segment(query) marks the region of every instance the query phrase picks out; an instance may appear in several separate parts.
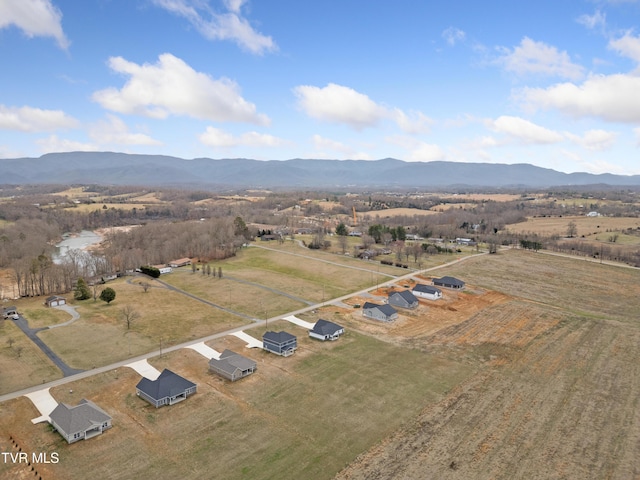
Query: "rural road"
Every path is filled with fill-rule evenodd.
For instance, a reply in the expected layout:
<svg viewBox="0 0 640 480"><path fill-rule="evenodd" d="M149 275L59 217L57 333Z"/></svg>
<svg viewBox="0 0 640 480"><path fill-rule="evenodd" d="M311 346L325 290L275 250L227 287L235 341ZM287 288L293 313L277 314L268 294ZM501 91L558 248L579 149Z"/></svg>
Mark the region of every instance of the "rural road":
<svg viewBox="0 0 640 480"><path fill-rule="evenodd" d="M0 396L0 403L31 393L44 389L58 386L78 380L86 378L118 368L120 368L137 361L144 360L163 354L186 348L199 343L217 339L238 332L255 327L256 322L264 321L243 315L239 315L251 321L251 323L194 340L152 351L145 354L86 371L71 369L65 364L27 327L26 320L22 319L16 322L24 322L25 332L46 353L45 348L66 367L66 371L52 359L63 371L64 377L54 381L6 394ZM267 324L287 316L301 314L327 305L341 302L354 296L366 295L374 286L320 303L314 304L304 308L269 318L264 320ZM481 255L486 255L486 252L460 258L444 264L418 271L414 271L379 284L378 287L388 286L400 281L410 278L417 274L444 268ZM237 313L174 287L164 282L159 282L171 289L216 308L238 315ZM357 268L361 270L372 271L362 268ZM298 256L305 257L304 255L294 254ZM38 328L35 332L42 330Z"/></svg>

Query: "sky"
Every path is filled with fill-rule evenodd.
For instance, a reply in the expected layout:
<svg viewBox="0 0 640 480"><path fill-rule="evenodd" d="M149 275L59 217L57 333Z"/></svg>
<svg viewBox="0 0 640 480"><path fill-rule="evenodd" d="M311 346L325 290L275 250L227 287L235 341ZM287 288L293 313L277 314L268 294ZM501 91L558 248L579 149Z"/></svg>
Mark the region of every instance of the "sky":
<svg viewBox="0 0 640 480"><path fill-rule="evenodd" d="M252 158L262 160L285 160L294 158L428 161L527 163L564 172L640 174L640 0L450 0L446 2L403 0L0 0L0 158L38 157L50 152L101 151L168 155L183 158Z"/></svg>

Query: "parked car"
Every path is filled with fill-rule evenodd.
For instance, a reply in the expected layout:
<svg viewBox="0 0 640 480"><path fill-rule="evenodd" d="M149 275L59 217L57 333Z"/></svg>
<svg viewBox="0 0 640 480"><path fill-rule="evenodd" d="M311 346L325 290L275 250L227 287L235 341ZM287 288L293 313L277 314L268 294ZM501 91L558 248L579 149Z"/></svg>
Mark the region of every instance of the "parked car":
<svg viewBox="0 0 640 480"><path fill-rule="evenodd" d="M12 319L15 320L19 320L20 316L16 313L15 312L12 316Z"/></svg>

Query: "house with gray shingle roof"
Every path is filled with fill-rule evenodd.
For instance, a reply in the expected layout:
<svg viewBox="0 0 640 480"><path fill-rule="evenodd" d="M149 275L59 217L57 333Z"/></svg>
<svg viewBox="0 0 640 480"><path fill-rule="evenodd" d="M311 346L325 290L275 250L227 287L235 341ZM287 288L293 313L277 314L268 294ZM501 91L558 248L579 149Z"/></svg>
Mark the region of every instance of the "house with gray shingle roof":
<svg viewBox="0 0 640 480"><path fill-rule="evenodd" d="M416 308L419 304L418 299L414 296L412 292L408 290L401 291L397 291L389 293L388 298L388 304L398 307L410 309Z"/></svg>
<svg viewBox="0 0 640 480"><path fill-rule="evenodd" d="M450 276L445 276L441 278L433 278L433 285L440 286L453 289L463 289L465 285L465 282L454 277Z"/></svg>
<svg viewBox="0 0 640 480"><path fill-rule="evenodd" d="M257 363L252 360L234 352L226 348L221 354L219 359L212 358L209 362L210 371L211 371L229 380L234 381L254 373L257 368Z"/></svg>
<svg viewBox="0 0 640 480"><path fill-rule="evenodd" d="M284 356L289 356L293 354L297 348L297 337L287 332L281 331L280 332L268 331L263 336L263 349L269 352Z"/></svg>
<svg viewBox="0 0 640 480"><path fill-rule="evenodd" d="M365 317L381 321L388 322L392 321L398 318L398 314L396 310L390 305L386 304L380 305L369 302L366 302L362 308L362 312Z"/></svg>
<svg viewBox="0 0 640 480"><path fill-rule="evenodd" d="M442 291L439 289L433 286L422 284L416 284L413 289L412 292L416 297L420 298L424 298L432 300L436 300L442 298Z"/></svg>
<svg viewBox="0 0 640 480"><path fill-rule="evenodd" d="M323 341L330 340L337 340L344 332L344 328L341 326L332 322L323 319L319 319L315 324L313 328L309 332L309 336Z"/></svg>
<svg viewBox="0 0 640 480"><path fill-rule="evenodd" d="M70 406L63 403L59 403L49 416L51 425L70 443L89 438L102 434L104 430L111 428L112 418L94 403L86 399L82 399L77 406Z"/></svg>
<svg viewBox="0 0 640 480"><path fill-rule="evenodd" d="M164 405L172 405L179 402L196 393L197 389L196 384L165 368L155 381L143 377L136 386L136 394L150 403L157 408Z"/></svg>

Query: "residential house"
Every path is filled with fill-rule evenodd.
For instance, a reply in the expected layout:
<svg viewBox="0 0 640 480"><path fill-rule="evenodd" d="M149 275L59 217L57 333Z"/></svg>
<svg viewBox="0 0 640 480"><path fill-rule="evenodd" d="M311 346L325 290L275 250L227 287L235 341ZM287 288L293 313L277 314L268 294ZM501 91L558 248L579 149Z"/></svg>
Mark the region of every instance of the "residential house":
<svg viewBox="0 0 640 480"><path fill-rule="evenodd" d="M293 354L297 348L297 337L284 331L277 332L269 331L263 335L263 348L264 350L284 356L289 356Z"/></svg>
<svg viewBox="0 0 640 480"><path fill-rule="evenodd" d="M344 328L341 326L332 322L323 319L319 319L315 324L313 328L309 332L309 336L323 341L329 340L333 341L338 339L340 335L344 334Z"/></svg>
<svg viewBox="0 0 640 480"><path fill-rule="evenodd" d="M431 300L436 300L442 298L442 291L439 289L433 286L422 284L416 284L412 291L415 297L428 299Z"/></svg>
<svg viewBox="0 0 640 480"><path fill-rule="evenodd" d="M197 389L196 384L165 368L156 380L151 380L143 377L136 386L136 394L146 400L157 408L164 405L172 405L179 402L196 393Z"/></svg>
<svg viewBox="0 0 640 480"><path fill-rule="evenodd" d="M81 440L86 440L101 434L112 426L112 418L104 411L94 403L86 399L82 399L77 406L70 406L60 402L48 417L51 424L65 439L69 444Z"/></svg>
<svg viewBox="0 0 640 480"><path fill-rule="evenodd" d="M66 298L59 296L54 296L56 295L48 297L45 301L45 305L49 307L53 307L63 305L67 304L66 303Z"/></svg>
<svg viewBox="0 0 640 480"><path fill-rule="evenodd" d="M465 285L465 282L454 277L449 276L445 276L441 278L433 278L433 285L454 289L463 289Z"/></svg>
<svg viewBox="0 0 640 480"><path fill-rule="evenodd" d="M190 258L183 258L177 259L169 262L169 267L174 268L176 268L189 265L192 263Z"/></svg>
<svg viewBox="0 0 640 480"><path fill-rule="evenodd" d="M254 373L257 368L257 363L254 361L230 350L226 349L221 354L219 359L212 358L209 362L210 371L211 371L231 381L235 381Z"/></svg>
<svg viewBox="0 0 640 480"><path fill-rule="evenodd" d="M388 303L394 306L403 308L412 309L418 307L419 303L418 299L414 296L412 292L408 290L401 291L397 291L389 293L388 298Z"/></svg>
<svg viewBox="0 0 640 480"><path fill-rule="evenodd" d="M396 310L390 305L386 304L380 305L369 302L365 302L362 308L362 312L365 317L381 321L388 322L398 319L398 314Z"/></svg>

